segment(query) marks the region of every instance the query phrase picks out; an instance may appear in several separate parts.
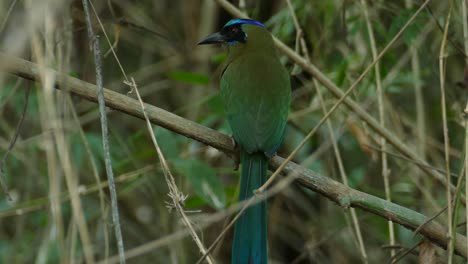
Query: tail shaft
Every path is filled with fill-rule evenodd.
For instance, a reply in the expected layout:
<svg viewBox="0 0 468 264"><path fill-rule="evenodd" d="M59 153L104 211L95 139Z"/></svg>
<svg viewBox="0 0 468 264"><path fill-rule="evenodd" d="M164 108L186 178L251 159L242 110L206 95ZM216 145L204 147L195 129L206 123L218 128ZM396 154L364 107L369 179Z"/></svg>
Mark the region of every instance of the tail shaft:
<svg viewBox="0 0 468 264"><path fill-rule="evenodd" d="M267 231L266 208L266 200L262 199L262 201L255 204L246 209L236 223L234 231L234 238L232 256L232 263L241 264L239 263L260 264L267 263ZM262 153L249 154L242 151L241 156L241 162L242 166L241 173L240 201L246 200L253 196L253 191L257 189L265 183L267 175L267 157Z"/></svg>

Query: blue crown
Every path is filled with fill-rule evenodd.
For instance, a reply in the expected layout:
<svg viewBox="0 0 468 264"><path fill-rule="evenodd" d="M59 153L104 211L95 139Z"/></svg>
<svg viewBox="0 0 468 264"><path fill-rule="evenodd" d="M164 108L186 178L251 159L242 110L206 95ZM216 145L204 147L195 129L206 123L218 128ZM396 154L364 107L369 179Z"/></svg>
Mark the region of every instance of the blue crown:
<svg viewBox="0 0 468 264"><path fill-rule="evenodd" d="M248 19L233 19L229 21L223 26L226 27L238 24L248 24L260 26L264 28L266 27L260 22L254 20Z"/></svg>

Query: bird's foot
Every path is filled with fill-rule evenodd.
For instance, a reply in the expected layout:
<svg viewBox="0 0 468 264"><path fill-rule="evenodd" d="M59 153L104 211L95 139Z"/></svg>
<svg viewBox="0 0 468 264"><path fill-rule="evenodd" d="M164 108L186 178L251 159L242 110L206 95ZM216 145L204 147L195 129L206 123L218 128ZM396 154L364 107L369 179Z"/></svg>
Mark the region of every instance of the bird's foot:
<svg viewBox="0 0 468 264"><path fill-rule="evenodd" d="M240 150L239 146L232 135L230 137L233 145L234 147L234 152L232 158L233 156L234 164L234 169L236 172L239 168L240 162Z"/></svg>
<svg viewBox="0 0 468 264"><path fill-rule="evenodd" d="M264 152L264 155L269 159L270 159L277 155L277 154L276 150L275 152Z"/></svg>

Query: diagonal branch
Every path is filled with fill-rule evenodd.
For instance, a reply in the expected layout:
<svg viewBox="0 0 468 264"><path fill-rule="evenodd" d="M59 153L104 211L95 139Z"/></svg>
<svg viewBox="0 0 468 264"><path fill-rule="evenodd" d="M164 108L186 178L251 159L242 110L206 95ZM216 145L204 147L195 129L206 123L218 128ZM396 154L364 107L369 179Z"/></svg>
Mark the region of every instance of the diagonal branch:
<svg viewBox="0 0 468 264"><path fill-rule="evenodd" d="M321 194L344 208L355 207L392 221L409 229L414 230L427 221L428 217L412 210L351 188L290 161L282 172L286 174L293 173L297 174L297 182L303 186ZM234 148L229 137L216 131L151 105L145 104L146 112L150 121L155 124L166 128L174 132L196 140L226 153L234 153ZM32 80L39 80L39 66L33 63L0 52L0 71L8 72L21 77ZM72 93L91 101L97 102L97 87L90 83L57 72L56 88L61 89L65 87ZM107 106L124 113L143 119L145 118L138 101L118 93L104 89L104 95ZM436 221L431 221L420 229L419 233L441 247L446 248L448 241L446 235L448 230ZM465 236L458 234L454 238L454 247L456 253L466 258L468 257L466 250L467 241ZM270 168L274 170L284 162L283 158L275 156L270 162ZM51 71L53 69L40 69Z"/></svg>

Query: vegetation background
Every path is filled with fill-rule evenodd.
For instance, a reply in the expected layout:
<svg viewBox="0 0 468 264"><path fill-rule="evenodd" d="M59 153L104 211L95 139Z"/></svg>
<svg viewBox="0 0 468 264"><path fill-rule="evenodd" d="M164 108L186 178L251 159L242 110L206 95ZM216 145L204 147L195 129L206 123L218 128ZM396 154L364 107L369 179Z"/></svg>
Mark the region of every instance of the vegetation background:
<svg viewBox="0 0 468 264"><path fill-rule="evenodd" d="M0 71L0 154L6 157L0 165L12 202L2 193L0 199L0 263L86 263L82 234L73 212L84 217L94 260L114 262L117 251L104 163L98 105L58 90L52 91L53 78L34 82ZM196 47L199 38L220 29L232 16L218 3L225 1L203 0L109 0L92 2L91 16L103 56L104 87L136 99L129 86L123 83L124 77L104 35L105 31L126 74L134 78L143 101L226 134L230 134L218 93L218 82L225 56L223 47ZM463 113L467 100L467 37L463 30L467 23L463 1L431 1L379 61L377 71L372 69L349 96L373 116L432 167L452 171L452 184L460 186L462 180L466 138ZM309 60L344 91L351 86L423 3L423 1L345 0L315 1L291 0L292 12L286 0L232 1L251 17L264 23L275 36ZM390 263L391 254L410 252L398 259L398 263L417 263L420 243L424 238L399 225L395 225L392 236L386 219L358 209L352 213L305 187L292 183L268 200L270 263ZM128 263L196 263L201 256L199 248L189 234L178 235L184 226L180 216L170 205L169 189L145 123L141 120L110 109L108 115L110 150L114 174L117 180L119 215L125 250L145 248L128 259ZM305 167L338 181L345 177L350 187L383 198L391 196L392 202L432 217L448 204L445 186L416 167L413 161L403 158L391 145L382 146L382 139L348 108L340 106L326 124L322 125L294 159ZM51 67L90 83L95 83L95 69L92 49L88 38L82 1L62 0L0 0L0 51ZM237 202L238 174L231 159L220 151L154 125L155 134L179 188L187 197L184 208L203 244L208 248L232 218L233 214L218 215ZM284 64L292 74L293 94L286 139L278 154L287 157L324 115L323 106L328 110L338 101L309 74L283 56ZM232 234L228 232L210 254L216 263L229 263ZM11 151L7 151L23 112L25 93L30 88L30 99L16 145ZM464 259L442 249L437 247L436 255L442 262L464 263ZM458 232L465 233L465 209L461 206L454 217ZM75 212L69 198L70 187L79 192L81 205ZM445 225L452 218L445 212L436 219ZM301 48L294 16L303 32ZM73 179L74 184L69 185L65 177Z"/></svg>

